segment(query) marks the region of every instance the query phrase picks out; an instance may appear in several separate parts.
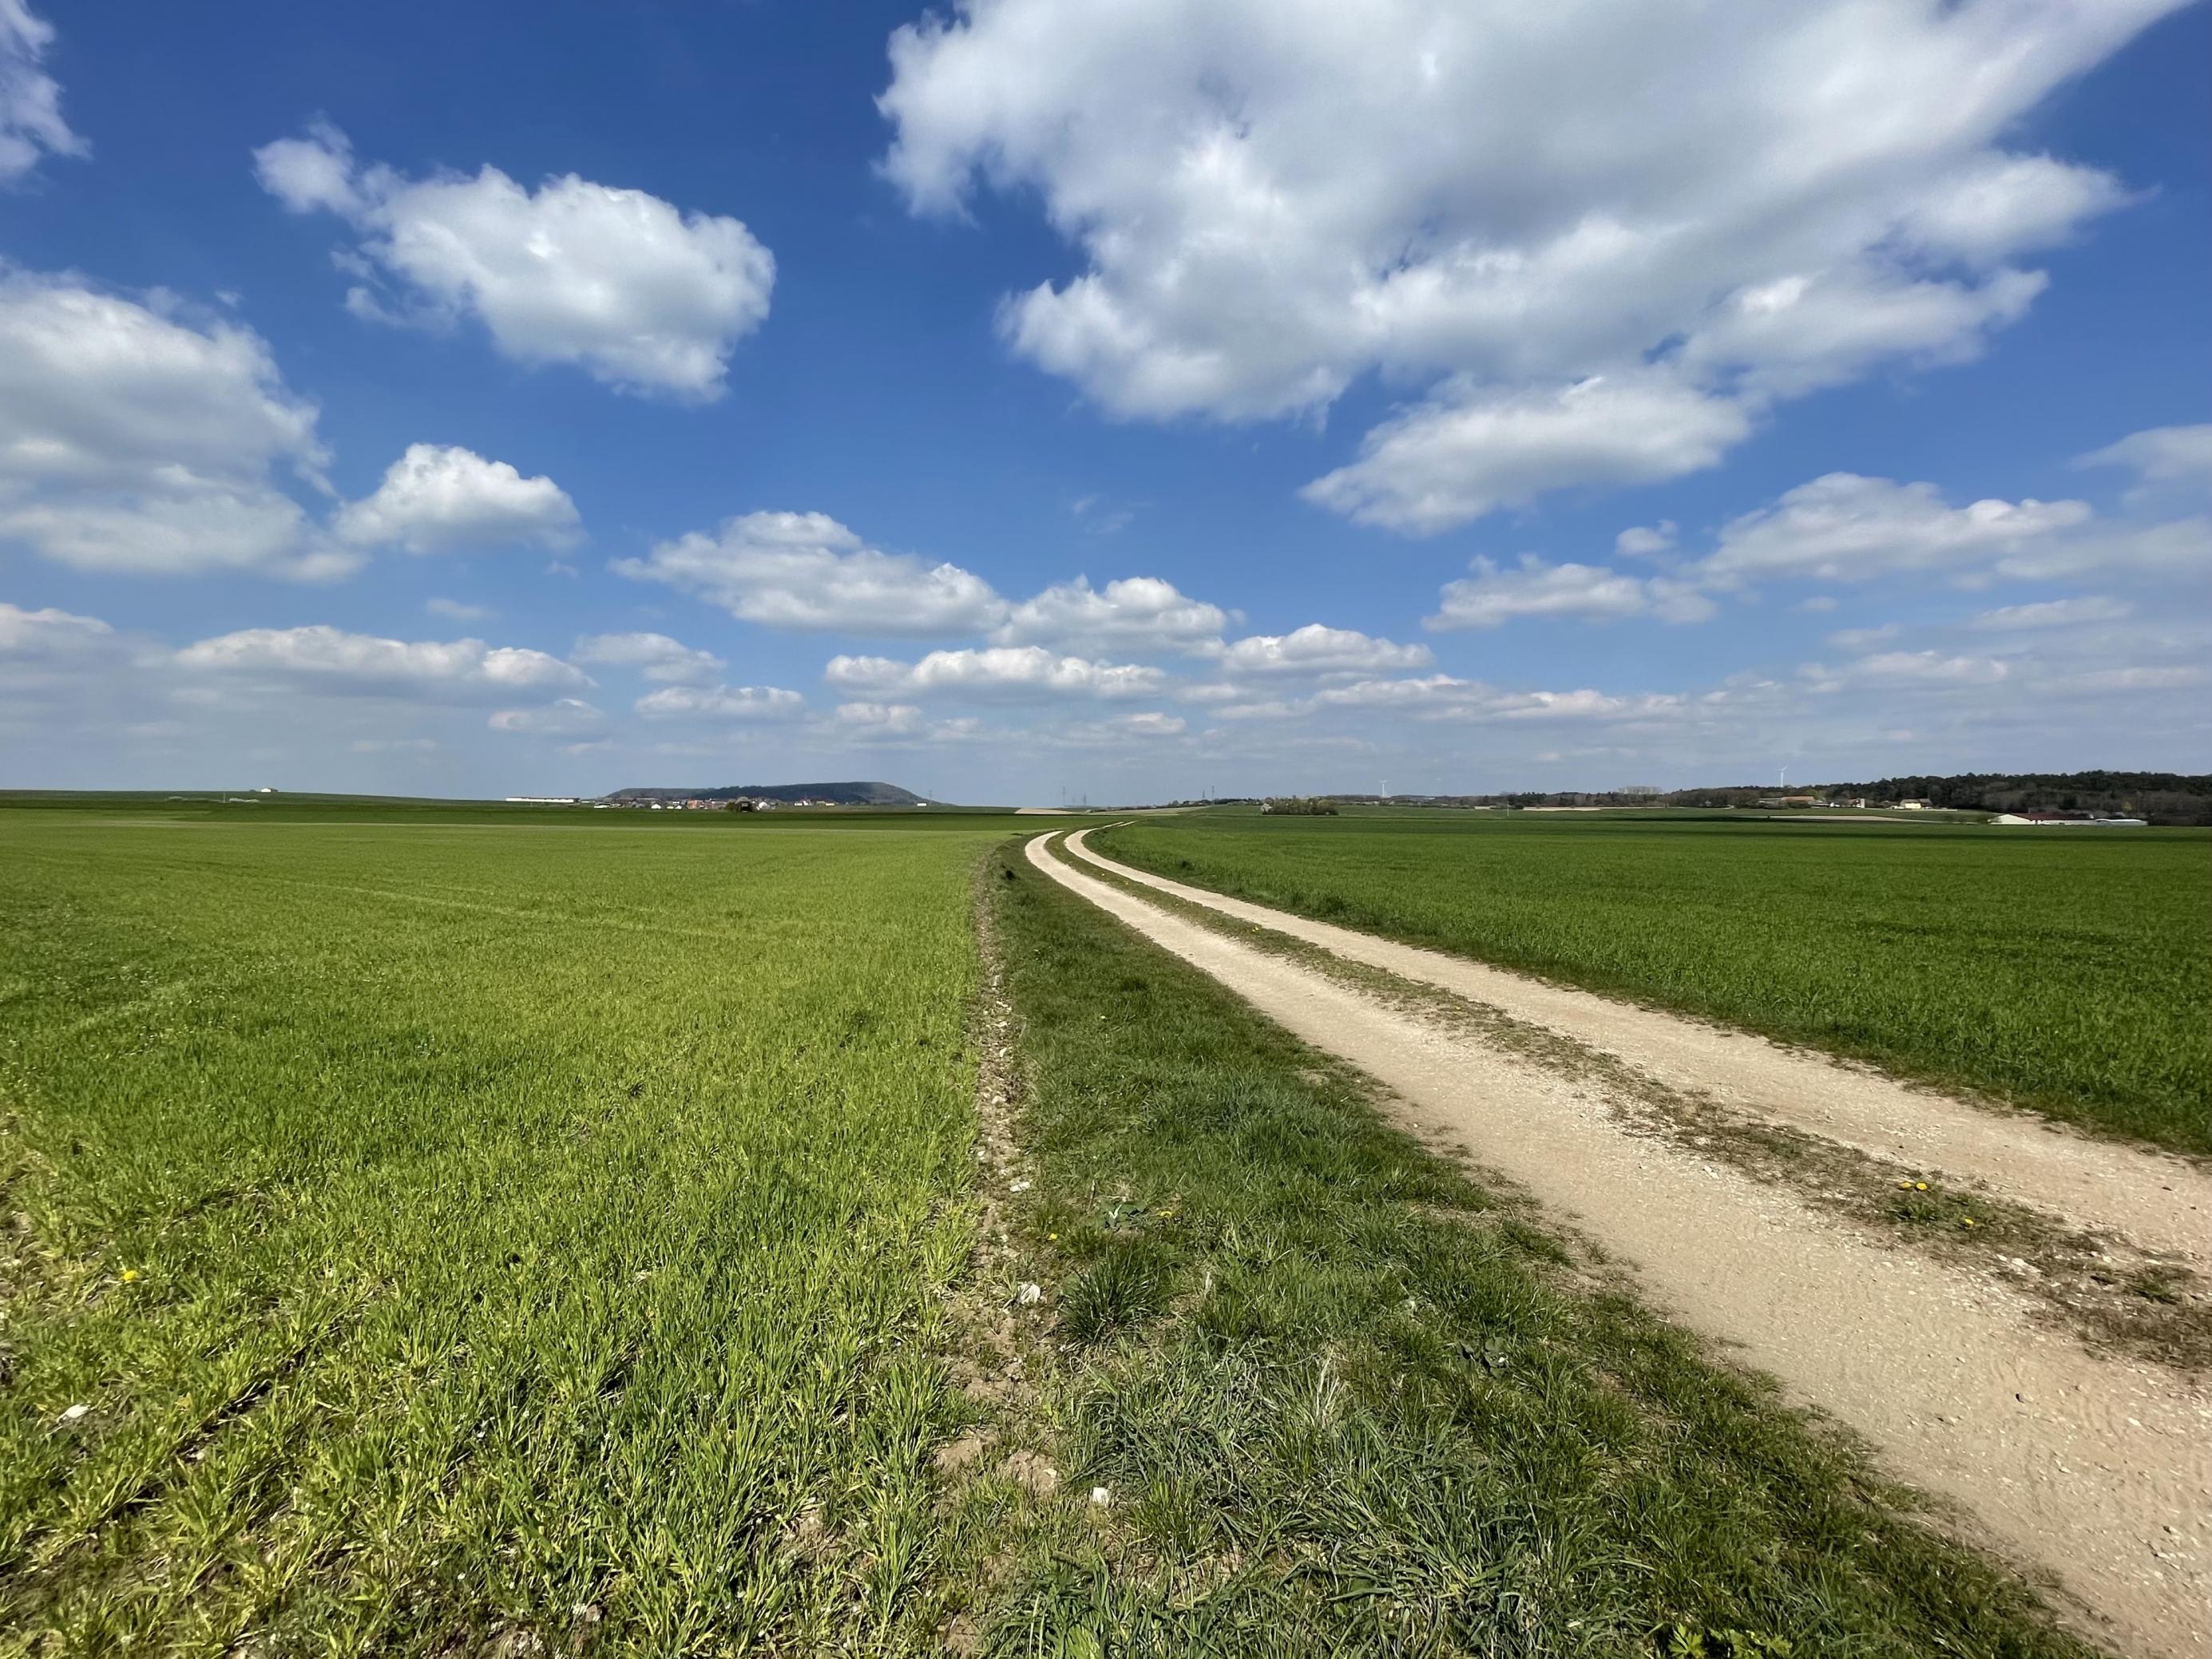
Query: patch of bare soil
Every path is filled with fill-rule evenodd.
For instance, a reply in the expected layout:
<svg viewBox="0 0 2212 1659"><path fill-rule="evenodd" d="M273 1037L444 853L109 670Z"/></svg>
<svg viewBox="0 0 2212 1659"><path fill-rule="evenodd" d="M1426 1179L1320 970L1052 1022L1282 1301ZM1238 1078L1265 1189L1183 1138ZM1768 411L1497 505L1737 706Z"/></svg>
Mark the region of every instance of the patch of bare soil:
<svg viewBox="0 0 2212 1659"><path fill-rule="evenodd" d="M1601 1079L1559 1069L1538 1048L1498 1042L1177 915L1061 862L1037 837L1027 848L1035 866L1224 984L1301 1039L1360 1068L1395 1095L1412 1124L1438 1145L1462 1144L1632 1267L1651 1298L1868 1438L1901 1479L1963 1504L1976 1531L2070 1594L2085 1624L2126 1652L2212 1656L2212 1398L2201 1382L2161 1365L2094 1353L2040 1317L2041 1304L2013 1287L1923 1252L1892 1249L1801 1194L1672 1138L1640 1133ZM1267 926L1431 985L1547 1024L1711 1097L1853 1145L1856 1133L1899 1159L1976 1178L2051 1212L2154 1248L2203 1259L2205 1196L2192 1165L1996 1116L1751 1038L1270 912L1128 871L1130 878ZM1901 1155L1881 1139L1893 1133L1916 1151ZM1923 1139L1910 1115L1937 1119Z"/></svg>
<svg viewBox="0 0 2212 1659"><path fill-rule="evenodd" d="M1013 1233L1014 1211L1032 1179L1016 1132L1024 1092L1016 1015L1006 990L988 881L996 865L987 861L979 877L974 909L983 974L969 1019L969 1042L976 1060L975 1232L967 1270L947 1293L954 1340L945 1360L971 1405L969 1425L933 1454L943 1507L951 1510L987 1485L1012 1486L1029 1502L1050 1499L1057 1480L1050 1457L1036 1449L1054 1435L1041 1389L1041 1373L1050 1364L1050 1311L1036 1285L1025 1280L1024 1255ZM962 1611L948 1620L939 1636L948 1653L975 1652L984 1634L973 1611ZM973 1589L984 1590L1003 1575L1006 1564L988 1559L969 1564Z"/></svg>

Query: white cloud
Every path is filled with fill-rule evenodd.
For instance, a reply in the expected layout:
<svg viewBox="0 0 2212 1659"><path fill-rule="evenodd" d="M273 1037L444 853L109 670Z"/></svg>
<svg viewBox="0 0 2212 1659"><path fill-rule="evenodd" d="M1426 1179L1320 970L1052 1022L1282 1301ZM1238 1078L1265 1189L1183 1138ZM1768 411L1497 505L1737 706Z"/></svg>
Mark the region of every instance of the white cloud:
<svg viewBox="0 0 2212 1659"><path fill-rule="evenodd" d="M649 720L693 720L750 722L787 720L802 712L805 700L799 693L781 688L718 685L708 687L670 685L641 697L635 705L635 712Z"/></svg>
<svg viewBox="0 0 2212 1659"><path fill-rule="evenodd" d="M1963 654L1948 655L1934 649L1914 652L1891 652L1865 657L1833 671L1822 665L1809 665L1803 672L1816 690L1831 691L1871 685L1934 686L1986 685L2006 680L2013 672L2011 665L2002 659Z"/></svg>
<svg viewBox="0 0 2212 1659"><path fill-rule="evenodd" d="M641 191L609 187L569 174L549 178L533 192L489 165L471 176L447 173L412 179L385 166L358 166L343 134L319 123L305 137L279 140L254 152L262 185L293 213L334 212L362 236L356 267L398 283L403 316L435 322L473 315L503 355L526 363L575 364L616 389L702 403L722 396L732 349L767 317L775 261L737 218L687 212ZM366 285L349 294L349 308L367 318L389 317L391 306Z"/></svg>
<svg viewBox="0 0 2212 1659"><path fill-rule="evenodd" d="M276 483L279 471L319 489L326 456L315 438L316 408L287 389L264 342L250 330L217 319L195 323L161 295L145 305L94 290L76 281L0 269L0 539L19 543L40 556L88 570L154 575L236 569L301 580L325 580L356 568L362 556L337 545Z"/></svg>
<svg viewBox="0 0 2212 1659"><path fill-rule="evenodd" d="M531 690L563 690L592 684L583 672L561 659L532 649L489 647L476 638L447 642L409 642L346 632L325 624L283 629L250 629L198 641L176 653L172 662L186 673L246 678L336 694L459 699Z"/></svg>
<svg viewBox="0 0 2212 1659"><path fill-rule="evenodd" d="M727 520L713 537L697 532L654 547L647 558L618 560L612 568L632 579L661 581L705 598L740 619L783 629L921 638L980 632L998 625L1008 615L1006 602L981 578L949 562L930 566L910 556L886 553L865 544L855 532L822 513L758 512Z"/></svg>
<svg viewBox="0 0 2212 1659"><path fill-rule="evenodd" d="M1150 695L1164 686L1167 677L1158 669L1135 665L1116 665L1054 653L1040 647L1000 647L934 651L914 664L879 657L836 656L826 666L825 679L838 689L883 697L942 696L1017 699L1040 694L1076 697L1111 698Z"/></svg>
<svg viewBox="0 0 2212 1659"><path fill-rule="evenodd" d="M16 659L71 657L103 644L113 638L113 629L102 620L50 607L31 611L6 602L0 602L0 654Z"/></svg>
<svg viewBox="0 0 2212 1659"><path fill-rule="evenodd" d="M1682 349L1681 361L1703 380L1735 376L1754 397L1796 396L1855 379L1885 359L1903 358L1932 365L1967 361L1981 352L1987 332L2019 320L2047 283L2042 273L2006 270L1982 280L1904 280L1863 267L1837 271L1817 280L1795 275L1735 293L1717 307Z"/></svg>
<svg viewBox="0 0 2212 1659"><path fill-rule="evenodd" d="M2136 432L2111 445L2077 459L2076 465L2122 467L2135 474L2137 483L2128 492L2132 503L2170 495L2200 494L2212 489L2212 423L2163 427Z"/></svg>
<svg viewBox="0 0 2212 1659"><path fill-rule="evenodd" d="M2094 671L2072 677L2063 684L2063 690L2097 693L2118 693L2186 689L2212 682L2212 672L2200 666L2179 665L2165 667L2134 667Z"/></svg>
<svg viewBox="0 0 2212 1659"><path fill-rule="evenodd" d="M1231 618L1222 608L1184 596L1171 584L1158 578L1139 577L1112 580L1097 591L1079 575L1072 581L1054 586L1013 608L994 637L1002 644L1048 643L1091 649L1142 652L1201 651L1215 642Z"/></svg>
<svg viewBox="0 0 2212 1659"><path fill-rule="evenodd" d="M1613 694L1586 688L1565 691L1508 691L1479 682L1439 674L1415 679L1369 680L1320 692L1312 701L1316 707L1392 712L1431 720L1504 721L1572 720L1643 720L1679 714L1686 700L1673 694Z"/></svg>
<svg viewBox="0 0 2212 1659"><path fill-rule="evenodd" d="M498 710L490 715L487 724L494 730L505 732L550 738L578 738L597 733L605 728L607 718L593 705L577 698L563 697L544 708Z"/></svg>
<svg viewBox="0 0 2212 1659"><path fill-rule="evenodd" d="M2123 619L2134 612L2131 605L2107 597L2087 596L2006 606L1980 613L1969 625L1980 631L2010 631L2019 629L2067 627Z"/></svg>
<svg viewBox="0 0 2212 1659"><path fill-rule="evenodd" d="M1221 652L1218 664L1225 673L1296 674L1370 673L1428 665L1433 659L1430 648L1418 644L1402 645L1355 631L1312 623L1284 635L1255 635L1237 641Z"/></svg>
<svg viewBox="0 0 2212 1659"><path fill-rule="evenodd" d="M344 506L333 525L341 539L356 545L396 544L416 555L508 544L529 544L554 550L573 545L580 537L579 518L572 500L549 477L524 477L508 463L490 461L465 448L416 442L393 464L373 495Z"/></svg>
<svg viewBox="0 0 2212 1659"><path fill-rule="evenodd" d="M647 680L670 684L707 685L719 681L726 665L723 659L708 652L690 647L666 635L654 632L631 632L579 637L571 656L580 663L637 668Z"/></svg>
<svg viewBox="0 0 2212 1659"><path fill-rule="evenodd" d="M46 51L54 39L53 27L31 11L24 0L0 0L0 185L23 179L45 155L81 157L90 155L89 144L69 128L60 112L60 87L41 67Z"/></svg>
<svg viewBox="0 0 2212 1659"><path fill-rule="evenodd" d="M1826 636L1829 643L1844 650L1864 651L1875 645L1897 637L1902 630L1899 624L1893 623L1873 627L1835 630Z"/></svg>
<svg viewBox="0 0 2212 1659"><path fill-rule="evenodd" d="M2212 518L2200 514L2165 522L2090 524L2069 534L2027 543L1998 560L1994 568L1998 574L2026 580L2056 580L2081 577L2102 578L2130 575L2150 581L2199 580L2212 574Z"/></svg>
<svg viewBox="0 0 2212 1659"><path fill-rule="evenodd" d="M955 11L897 29L882 109L896 132L884 169L918 212L958 214L978 186L1034 199L1081 260L1079 273L1007 297L999 323L1012 349L1122 417L1261 418L1317 412L1365 374L1452 386L1371 439L1364 467L1325 479L1315 499L1395 528L1434 529L1564 484L1676 477L1742 438L1759 404L1892 362L1953 361L2021 313L2043 279L2012 263L2124 200L2117 180L2060 159L2000 148L2038 104L2185 0L1961 0L1945 5L1836 0L1688 12L1670 0L1469 6L1462 0L1397 0L1384 8L1242 0L959 0ZM1592 375L1632 379L1655 358L1686 379L1686 394L1653 441L1556 432L1540 411Z"/></svg>
<svg viewBox="0 0 2212 1659"><path fill-rule="evenodd" d="M1933 483L1906 483L1835 472L1788 491L1774 506L1742 515L1724 526L1716 549L1692 568L1700 578L1720 585L1783 579L1857 582L1888 574L1988 566L2086 523L2092 514L2084 502L1984 500L1953 508Z"/></svg>
<svg viewBox="0 0 2212 1659"><path fill-rule="evenodd" d="M103 682L112 683L127 666L131 649L106 621L51 607L30 610L0 601L0 728L51 703L82 713L88 708L88 695Z"/></svg>
<svg viewBox="0 0 2212 1659"><path fill-rule="evenodd" d="M2085 221L2124 204L2127 194L2111 175L2043 155L2011 155L1987 152L1977 164L1959 168L1942 188L1926 192L1903 217L1899 234L1929 252L1985 264L2001 260L2019 251L2063 241Z"/></svg>
<svg viewBox="0 0 2212 1659"><path fill-rule="evenodd" d="M1359 459L1306 485L1303 495L1357 520L1414 534L1433 533L1503 507L1525 505L1542 492L1577 484L1656 483L1716 465L1750 431L1751 416L1741 401L1705 394L1669 372L1646 370L1595 377L1564 388L1499 392L1463 380L1449 383L1425 402L1376 426L1364 437Z"/></svg>
<svg viewBox="0 0 2212 1659"><path fill-rule="evenodd" d="M1715 613L1712 601L1686 585L1664 578L1644 578L1580 563L1548 564L1533 555L1526 555L1516 568L1503 568L1486 557L1472 561L1473 575L1444 585L1437 613L1425 619L1425 626L1434 630L1492 628L1518 617L1567 618L1593 621L1652 614L1674 623L1705 621Z"/></svg>
<svg viewBox="0 0 2212 1659"><path fill-rule="evenodd" d="M1187 724L1181 717L1160 712L1145 712L1119 716L1100 721L1079 723L1043 731L1036 735L1055 746L1080 749L1116 748L1146 744L1182 735Z"/></svg>
<svg viewBox="0 0 2212 1659"><path fill-rule="evenodd" d="M442 597L434 597L425 602L424 610L428 614L445 620L467 624L492 619L498 613L490 607L459 601Z"/></svg>
<svg viewBox="0 0 2212 1659"><path fill-rule="evenodd" d="M838 704L833 710L828 725L836 734L857 741L884 740L920 736L927 726L922 710L916 705L854 702Z"/></svg>
<svg viewBox="0 0 2212 1659"><path fill-rule="evenodd" d="M1651 526L1632 526L1620 532L1615 540L1616 551L1626 557L1659 557L1674 550L1679 543L1679 528L1673 520L1662 520L1658 525Z"/></svg>

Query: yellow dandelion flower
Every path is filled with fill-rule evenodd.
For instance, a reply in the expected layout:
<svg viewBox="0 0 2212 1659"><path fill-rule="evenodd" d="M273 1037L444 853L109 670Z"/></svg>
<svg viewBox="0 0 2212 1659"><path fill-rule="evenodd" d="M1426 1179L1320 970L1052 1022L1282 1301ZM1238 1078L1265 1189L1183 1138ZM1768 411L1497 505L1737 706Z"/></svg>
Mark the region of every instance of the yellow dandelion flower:
<svg viewBox="0 0 2212 1659"><path fill-rule="evenodd" d="M120 1275L122 1281L127 1283L136 1281L140 1276L138 1270L132 1268L125 1268Z"/></svg>
<svg viewBox="0 0 2212 1659"><path fill-rule="evenodd" d="M1929 1190L1928 1183L1921 1182L1914 1183L1916 1190L1923 1191Z"/></svg>

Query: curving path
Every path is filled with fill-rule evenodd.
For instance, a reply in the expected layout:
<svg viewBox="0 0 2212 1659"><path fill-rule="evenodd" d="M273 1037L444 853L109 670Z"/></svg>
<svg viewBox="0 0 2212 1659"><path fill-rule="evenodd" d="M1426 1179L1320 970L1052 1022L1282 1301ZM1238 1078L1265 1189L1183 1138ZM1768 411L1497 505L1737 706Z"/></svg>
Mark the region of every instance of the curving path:
<svg viewBox="0 0 2212 1659"><path fill-rule="evenodd" d="M2069 1337L2038 1325L2026 1300L2005 1287L1878 1244L1779 1188L1627 1127L1601 1083L1561 1076L1529 1055L1449 1029L1299 963L1236 939L1083 872L1048 848L1048 835L1027 843L1035 867L1222 983L1301 1039L1352 1062L1393 1091L1413 1127L1507 1175L1633 1267L1652 1298L1871 1440L1899 1478L1961 1503L2001 1550L2058 1578L2103 1635L2127 1653L2206 1659L2212 1644L2212 1393L2151 1364L2093 1357ZM1242 903L1113 866L1086 849L1071 836L1074 854L1146 885L1565 1030L1599 1048L1587 1001L1619 1012L1638 1060L1699 1089L1741 1088L1759 1101L1741 1044L1814 1063L1731 1034ZM2075 1182L2055 1163L2037 1180L2085 1212L2131 1217L2162 1188L2119 1158L2106 1176ZM2148 1231L2203 1251L2201 1194L2185 1194ZM1998 1158L1963 1127L1944 1143L1951 1158ZM1819 1072L1869 1085L1899 1085L1821 1062ZM1710 1042L1720 1072L1705 1079L1695 1060ZM1903 1091L1922 1110L1936 1097ZM2052 1146L2094 1146L2063 1135Z"/></svg>

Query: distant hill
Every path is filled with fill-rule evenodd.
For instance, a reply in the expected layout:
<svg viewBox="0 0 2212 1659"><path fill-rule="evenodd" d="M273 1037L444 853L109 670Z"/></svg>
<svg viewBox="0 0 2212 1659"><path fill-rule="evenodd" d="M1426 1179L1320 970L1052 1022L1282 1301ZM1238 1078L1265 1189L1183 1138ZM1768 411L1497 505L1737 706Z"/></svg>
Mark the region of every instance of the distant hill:
<svg viewBox="0 0 2212 1659"><path fill-rule="evenodd" d="M924 798L900 787L880 781L835 781L767 786L748 785L708 787L631 787L613 792L603 798L611 801L702 799L726 800L746 798L789 803L808 801L847 805L909 806L926 804Z"/></svg>

